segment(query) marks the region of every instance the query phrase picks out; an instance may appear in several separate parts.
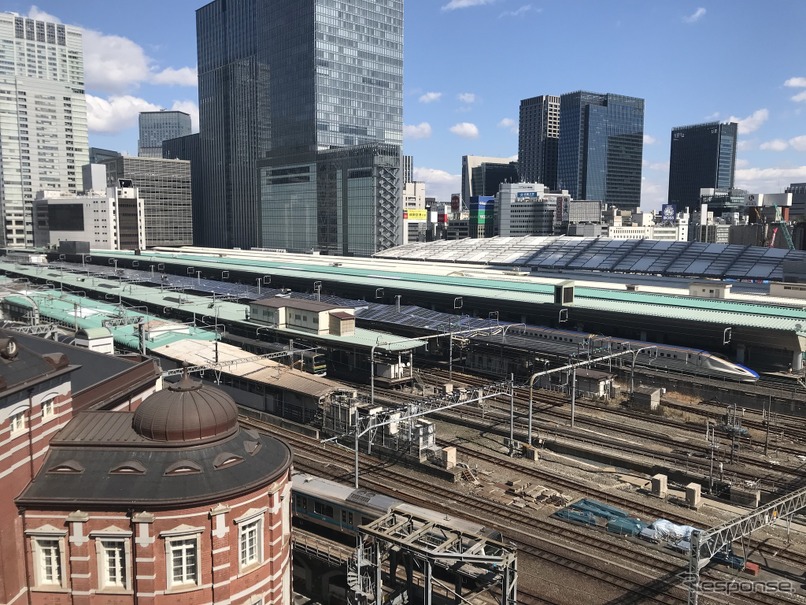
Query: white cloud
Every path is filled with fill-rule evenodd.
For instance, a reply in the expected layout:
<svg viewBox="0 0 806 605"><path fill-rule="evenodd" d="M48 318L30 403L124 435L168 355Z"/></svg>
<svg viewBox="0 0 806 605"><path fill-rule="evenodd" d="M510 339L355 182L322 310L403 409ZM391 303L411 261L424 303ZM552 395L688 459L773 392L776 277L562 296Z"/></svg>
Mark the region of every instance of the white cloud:
<svg viewBox="0 0 806 605"><path fill-rule="evenodd" d="M744 118L739 118L732 116L727 120L730 122L738 122L738 134L747 134L756 131L769 117L769 112L765 107L752 113L751 115Z"/></svg>
<svg viewBox="0 0 806 605"><path fill-rule="evenodd" d="M779 139L775 139L770 141L764 142L760 144L759 149L763 150L778 151L783 151L787 149L789 145L785 140Z"/></svg>
<svg viewBox="0 0 806 605"><path fill-rule="evenodd" d="M451 194L460 192L461 188L461 174L451 174L444 170L419 167L415 166L414 173L414 177L416 181L425 183L426 196L430 197L434 197L439 201L446 202L450 200Z"/></svg>
<svg viewBox="0 0 806 605"><path fill-rule="evenodd" d="M794 149L798 151L806 151L806 135L800 135L802 136L795 137L789 140L789 145Z"/></svg>
<svg viewBox="0 0 806 605"><path fill-rule="evenodd" d="M82 29L84 52L85 83L88 90L99 91L115 95L119 95L136 90L141 83L147 82L159 85L174 85L195 87L197 83L196 67L166 68L160 69L139 44L123 36L105 34L96 30Z"/></svg>
<svg viewBox="0 0 806 605"><path fill-rule="evenodd" d="M789 87L806 87L806 77L793 77L788 79L784 82L784 86Z"/></svg>
<svg viewBox="0 0 806 605"><path fill-rule="evenodd" d="M643 141L644 145L651 145L655 143L656 143L656 139L652 136L648 134L644 134L643 137Z"/></svg>
<svg viewBox="0 0 806 605"><path fill-rule="evenodd" d="M790 183L806 181L806 166L778 168L750 168L736 169L735 178L736 187L753 192L782 192Z"/></svg>
<svg viewBox="0 0 806 605"><path fill-rule="evenodd" d="M473 104L476 100L476 95L473 93L460 93L457 97L460 102L468 104Z"/></svg>
<svg viewBox="0 0 806 605"><path fill-rule="evenodd" d="M706 8L698 7L695 12L690 15L684 17L683 21L687 23L694 23L699 21L707 13Z"/></svg>
<svg viewBox="0 0 806 605"><path fill-rule="evenodd" d="M519 132L518 127L518 123L514 120L510 118L504 118L499 121L497 125L498 127L507 129L511 132L516 134Z"/></svg>
<svg viewBox="0 0 806 605"><path fill-rule="evenodd" d="M152 75L150 80L153 84L166 85L191 86L197 86L198 79L196 68L184 67L177 69L168 67Z"/></svg>
<svg viewBox="0 0 806 605"><path fill-rule="evenodd" d="M442 6L441 11L449 11L483 5L493 4L496 0L452 0L447 4Z"/></svg>
<svg viewBox="0 0 806 605"><path fill-rule="evenodd" d="M125 37L113 35L107 35L91 30L83 30L85 82L88 89L117 94L136 88L140 82L146 81L150 76L150 61L142 47Z"/></svg>
<svg viewBox="0 0 806 605"><path fill-rule="evenodd" d="M752 140L739 140L737 143L737 151L749 151L755 149L756 144L756 140L750 139Z"/></svg>
<svg viewBox="0 0 806 605"><path fill-rule="evenodd" d="M480 135L476 125L468 122L461 122L451 127L450 130L452 133L464 138L476 138Z"/></svg>
<svg viewBox="0 0 806 605"><path fill-rule="evenodd" d="M430 103L439 100L442 96L442 92L426 92L418 98L419 102L424 103Z"/></svg>
<svg viewBox="0 0 806 605"><path fill-rule="evenodd" d="M641 209L645 211L654 210L659 210L663 204L667 203L668 193L667 183L644 177L641 183Z"/></svg>
<svg viewBox="0 0 806 605"><path fill-rule="evenodd" d="M36 5L32 5L28 12L27 17L36 20L49 21L59 23L63 23L60 19L42 10Z"/></svg>
<svg viewBox="0 0 806 605"><path fill-rule="evenodd" d="M797 94L791 97L791 100L797 102L806 102L806 91L802 91Z"/></svg>
<svg viewBox="0 0 806 605"><path fill-rule="evenodd" d="M514 10L502 12L499 16L499 18L512 17L517 17L533 10L532 5L524 5L519 8ZM537 12L541 12L539 9Z"/></svg>
<svg viewBox="0 0 806 605"><path fill-rule="evenodd" d="M172 103L171 109L177 111L181 111L190 115L191 119L191 128L194 133L199 132L199 111L198 106L195 101L189 100L177 100Z"/></svg>
<svg viewBox="0 0 806 605"><path fill-rule="evenodd" d="M431 125L425 121L417 125L403 125L403 134L405 139L415 139L430 138L432 131Z"/></svg>
<svg viewBox="0 0 806 605"><path fill-rule="evenodd" d="M643 165L646 169L650 170L668 172L670 167L669 161L653 162L648 162L644 161Z"/></svg>
<svg viewBox="0 0 806 605"><path fill-rule="evenodd" d="M91 133L100 133L113 134L133 127L137 125L139 113L146 111L160 111L160 107L141 98L128 95L118 96L111 96L108 100L87 93L86 97L87 107L87 120L88 128Z"/></svg>
<svg viewBox="0 0 806 605"><path fill-rule="evenodd" d="M749 165L749 161L745 159L737 158L735 162L735 168L744 168L748 166Z"/></svg>

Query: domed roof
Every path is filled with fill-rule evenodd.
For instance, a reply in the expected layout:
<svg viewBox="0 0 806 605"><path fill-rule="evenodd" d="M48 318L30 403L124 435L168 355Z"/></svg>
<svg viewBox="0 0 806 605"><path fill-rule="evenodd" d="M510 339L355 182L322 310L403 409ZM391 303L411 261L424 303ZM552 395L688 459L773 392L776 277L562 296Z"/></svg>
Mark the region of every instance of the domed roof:
<svg viewBox="0 0 806 605"><path fill-rule="evenodd" d="M238 430L237 415L237 406L231 397L221 390L203 385L201 381L192 380L186 372L181 380L149 396L136 410L132 422L133 429L141 436L151 440L171 443L204 442L232 435Z"/></svg>

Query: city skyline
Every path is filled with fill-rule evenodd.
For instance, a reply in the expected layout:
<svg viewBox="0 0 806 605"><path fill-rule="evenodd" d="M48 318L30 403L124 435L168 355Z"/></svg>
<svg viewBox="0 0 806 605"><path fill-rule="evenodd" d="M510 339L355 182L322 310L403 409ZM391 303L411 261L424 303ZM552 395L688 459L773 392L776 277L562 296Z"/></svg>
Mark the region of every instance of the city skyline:
<svg viewBox="0 0 806 605"><path fill-rule="evenodd" d="M806 4L786 0L772 12L756 1L717 2L698 4L617 2L604 4L581 1L558 5L497 0L440 0L436 3L408 3L405 8L404 153L414 156L415 179L426 183L426 194L448 202L450 193L459 192L462 155L516 157L518 145L518 107L520 100L542 94L563 94L578 90L634 96L646 99L641 207L655 209L666 199L671 129L711 121L738 121L739 131L735 185L758 192L782 191L789 183L806 181L806 69L801 65L797 26L806 16ZM190 0L158 5L147 0L123 24L97 0L66 5L55 0L32 4L13 0L5 8L30 17L44 12L63 23L84 27L86 80L90 145L136 154L138 112L166 108L189 112L197 128L195 10L206 3ZM722 44L727 28L737 43ZM478 79L479 72L496 76ZM774 38L774 45L761 42Z"/></svg>

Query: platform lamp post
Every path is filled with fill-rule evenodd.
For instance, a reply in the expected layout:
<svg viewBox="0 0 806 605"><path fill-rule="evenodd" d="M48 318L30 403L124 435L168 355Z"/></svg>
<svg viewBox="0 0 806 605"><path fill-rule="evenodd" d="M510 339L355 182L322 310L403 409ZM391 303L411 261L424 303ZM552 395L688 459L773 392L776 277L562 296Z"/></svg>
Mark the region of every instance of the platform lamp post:
<svg viewBox="0 0 806 605"><path fill-rule="evenodd" d="M321 294L322 282L320 281L315 281L313 285L314 292L316 293L316 300L319 302L321 299Z"/></svg>
<svg viewBox="0 0 806 605"><path fill-rule="evenodd" d="M634 391L634 375L635 365L638 354L644 351L653 349L657 349L656 345L652 345L639 348L632 352L632 358L630 376L630 397L632 398Z"/></svg>
<svg viewBox="0 0 806 605"><path fill-rule="evenodd" d="M259 297L261 294L261 285L263 284L267 284L267 285L271 283L271 278L270 274L265 276L259 277L256 279L257 283L257 293Z"/></svg>

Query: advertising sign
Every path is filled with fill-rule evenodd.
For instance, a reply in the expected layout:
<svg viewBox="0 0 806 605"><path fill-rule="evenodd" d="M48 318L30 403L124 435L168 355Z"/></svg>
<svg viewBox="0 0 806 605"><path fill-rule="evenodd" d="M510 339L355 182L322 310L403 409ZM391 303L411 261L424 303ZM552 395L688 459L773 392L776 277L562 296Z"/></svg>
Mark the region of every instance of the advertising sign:
<svg viewBox="0 0 806 605"><path fill-rule="evenodd" d="M663 222L674 222L676 219L676 206L673 204L663 204L661 210L661 217Z"/></svg>
<svg viewBox="0 0 806 605"><path fill-rule="evenodd" d="M404 211L404 219L412 220L417 221L426 221L427 219L428 211L425 209L408 209Z"/></svg>
<svg viewBox="0 0 806 605"><path fill-rule="evenodd" d="M452 194L451 197L451 209L454 213L459 211L461 207L460 200L460 195L458 194Z"/></svg>

